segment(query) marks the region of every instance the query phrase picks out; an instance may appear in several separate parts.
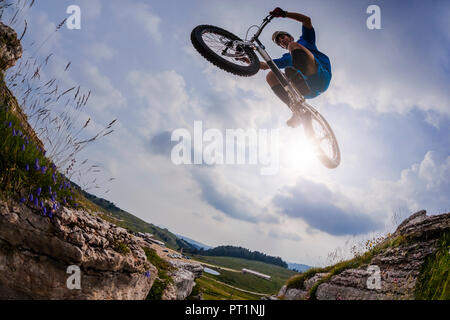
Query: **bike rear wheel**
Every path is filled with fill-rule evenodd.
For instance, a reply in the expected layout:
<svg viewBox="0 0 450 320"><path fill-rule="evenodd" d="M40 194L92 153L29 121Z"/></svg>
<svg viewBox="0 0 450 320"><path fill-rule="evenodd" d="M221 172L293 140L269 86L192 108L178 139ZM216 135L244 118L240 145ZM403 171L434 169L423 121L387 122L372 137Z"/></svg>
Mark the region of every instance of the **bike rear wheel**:
<svg viewBox="0 0 450 320"><path fill-rule="evenodd" d="M235 43L235 41L242 41L240 38L225 30L211 25L198 25L191 33L191 41L197 51L206 59L213 64L222 69L235 75L248 77L256 74L260 68L260 63L256 54L253 49L247 46L243 46ZM246 58L248 62L236 59L243 59Z"/></svg>
<svg viewBox="0 0 450 320"><path fill-rule="evenodd" d="M304 129L308 138L312 140L317 156L324 166L331 169L337 168L339 165L341 160L339 146L332 130L325 118L318 112L308 112L302 116Z"/></svg>

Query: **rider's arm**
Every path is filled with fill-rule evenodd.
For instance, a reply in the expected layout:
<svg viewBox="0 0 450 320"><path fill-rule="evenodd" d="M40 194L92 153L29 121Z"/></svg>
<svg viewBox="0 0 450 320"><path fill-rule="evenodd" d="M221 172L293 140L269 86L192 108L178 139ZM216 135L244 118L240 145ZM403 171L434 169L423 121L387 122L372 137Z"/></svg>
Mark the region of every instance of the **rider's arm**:
<svg viewBox="0 0 450 320"><path fill-rule="evenodd" d="M311 21L311 18L302 14L298 13L291 12L287 12L286 15L287 18L289 18L293 19L302 23L305 27L310 29L313 28Z"/></svg>

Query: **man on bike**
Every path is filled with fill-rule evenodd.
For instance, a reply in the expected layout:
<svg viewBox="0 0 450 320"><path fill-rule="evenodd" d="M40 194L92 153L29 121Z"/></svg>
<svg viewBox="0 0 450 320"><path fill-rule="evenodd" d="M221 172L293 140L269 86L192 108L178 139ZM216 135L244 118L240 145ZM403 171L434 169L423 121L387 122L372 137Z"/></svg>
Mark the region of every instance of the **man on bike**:
<svg viewBox="0 0 450 320"><path fill-rule="evenodd" d="M278 31L273 34L272 39L279 46L289 51L280 58L272 61L281 69L285 69L287 77L292 80L294 84L306 99L314 98L327 90L332 77L330 60L326 55L319 51L316 46L315 31L311 23L311 19L308 17L299 13L289 12L283 10L278 7L269 13L275 17L290 18L302 23L302 35L296 43L293 38L289 33L282 31ZM276 77L271 70L266 77L268 83L274 92L284 103L289 104L290 100L289 96ZM287 121L287 125L294 128L299 126L301 122L299 118L294 115ZM260 68L265 70L270 68L265 62L260 62Z"/></svg>

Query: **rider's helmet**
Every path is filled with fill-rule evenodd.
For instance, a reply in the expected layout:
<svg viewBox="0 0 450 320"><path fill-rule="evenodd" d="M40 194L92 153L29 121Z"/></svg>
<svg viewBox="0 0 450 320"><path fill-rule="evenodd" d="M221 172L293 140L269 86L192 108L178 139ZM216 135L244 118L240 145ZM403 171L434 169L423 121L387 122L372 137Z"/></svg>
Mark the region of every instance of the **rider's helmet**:
<svg viewBox="0 0 450 320"><path fill-rule="evenodd" d="M276 44L280 46L280 44L278 42L278 37L282 35L286 35L292 38L293 40L293 37L288 33L284 31L277 31L273 33L272 37L272 41Z"/></svg>

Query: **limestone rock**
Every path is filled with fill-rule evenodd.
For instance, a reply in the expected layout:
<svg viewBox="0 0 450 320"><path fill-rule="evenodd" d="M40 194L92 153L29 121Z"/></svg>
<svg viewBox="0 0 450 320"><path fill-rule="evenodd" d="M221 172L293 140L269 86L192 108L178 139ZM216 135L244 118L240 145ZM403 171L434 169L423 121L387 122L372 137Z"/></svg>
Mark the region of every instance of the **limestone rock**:
<svg viewBox="0 0 450 320"><path fill-rule="evenodd" d="M195 279L201 276L203 272L203 268L200 264L187 262L185 261L171 259L167 261L174 267L174 271L170 273L173 283L167 286L163 295L163 300L183 300L191 294L192 290L195 285Z"/></svg>
<svg viewBox="0 0 450 320"><path fill-rule="evenodd" d="M25 205L0 201L0 299L145 299L157 275L157 269L147 261L144 251L127 232L84 211L64 208L51 219L41 216ZM67 280L72 275L67 273L67 268L72 265L79 267L80 271L81 288L72 290L67 287ZM129 248L129 252L118 252L116 246L119 242Z"/></svg>
<svg viewBox="0 0 450 320"><path fill-rule="evenodd" d="M16 32L8 26L0 22L0 71L5 71L11 67L15 65L16 61L22 57L22 47L20 41L18 40Z"/></svg>
<svg viewBox="0 0 450 320"><path fill-rule="evenodd" d="M383 249L372 257L370 262L353 269L347 269L333 276L316 288L315 298L321 300L385 300L400 299L405 300L414 299L414 293L416 282L426 258L436 251L438 244L439 238L446 231L450 230L450 213L438 215L427 216L425 211L418 211L400 224L392 237L401 240L397 245ZM328 274L317 274L303 282L303 288L288 288L284 285L277 296L289 300L298 300L308 298L308 294L313 285ZM369 266L376 266L379 270L380 279L379 286L369 286L368 281L373 273L368 271Z"/></svg>

